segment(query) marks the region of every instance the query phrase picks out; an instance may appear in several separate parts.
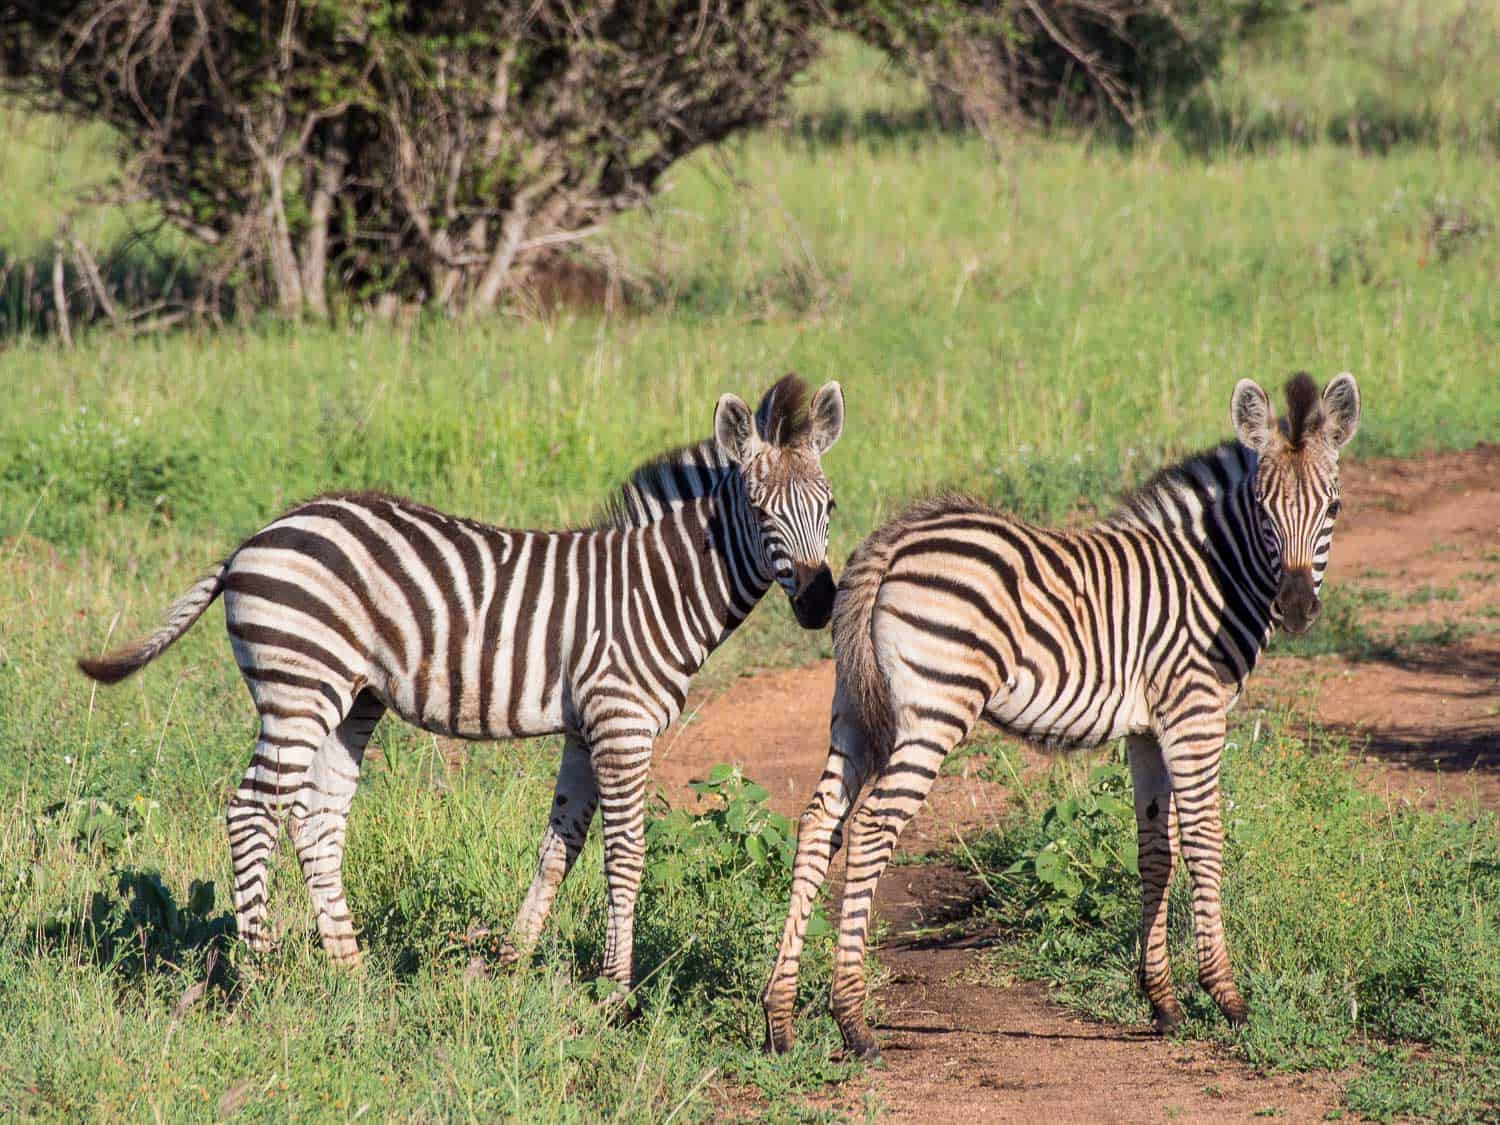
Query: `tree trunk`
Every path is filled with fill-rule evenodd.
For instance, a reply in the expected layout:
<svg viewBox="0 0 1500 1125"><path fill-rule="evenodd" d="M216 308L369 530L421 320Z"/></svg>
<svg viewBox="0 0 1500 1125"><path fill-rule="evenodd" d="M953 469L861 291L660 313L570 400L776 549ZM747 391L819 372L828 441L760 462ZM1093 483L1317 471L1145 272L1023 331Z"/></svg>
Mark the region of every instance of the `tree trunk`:
<svg viewBox="0 0 1500 1125"><path fill-rule="evenodd" d="M71 348L73 342L70 327L65 281L64 262L60 238L55 245L52 279L52 293L56 312L58 333L64 345Z"/></svg>
<svg viewBox="0 0 1500 1125"><path fill-rule="evenodd" d="M301 267L302 288L308 309L320 319L328 316L327 291L327 252L329 225L335 199L341 187L348 156L342 145L342 126L335 131L330 147L318 164L318 174L309 203L309 229L304 240Z"/></svg>
<svg viewBox="0 0 1500 1125"><path fill-rule="evenodd" d="M285 157L277 156L264 161L268 184L269 196L266 206L271 238L270 253L280 309L285 313L296 315L304 309L304 293L299 269L286 214L283 190Z"/></svg>

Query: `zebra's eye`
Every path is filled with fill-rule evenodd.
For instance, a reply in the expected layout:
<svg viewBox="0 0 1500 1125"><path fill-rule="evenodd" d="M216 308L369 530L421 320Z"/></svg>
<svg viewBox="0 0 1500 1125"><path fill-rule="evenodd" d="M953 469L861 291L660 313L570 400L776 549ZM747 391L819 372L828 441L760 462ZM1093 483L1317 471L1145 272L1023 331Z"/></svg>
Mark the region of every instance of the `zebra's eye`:
<svg viewBox="0 0 1500 1125"><path fill-rule="evenodd" d="M1337 518L1343 508L1340 500L1334 499L1328 507L1327 514L1329 518Z"/></svg>

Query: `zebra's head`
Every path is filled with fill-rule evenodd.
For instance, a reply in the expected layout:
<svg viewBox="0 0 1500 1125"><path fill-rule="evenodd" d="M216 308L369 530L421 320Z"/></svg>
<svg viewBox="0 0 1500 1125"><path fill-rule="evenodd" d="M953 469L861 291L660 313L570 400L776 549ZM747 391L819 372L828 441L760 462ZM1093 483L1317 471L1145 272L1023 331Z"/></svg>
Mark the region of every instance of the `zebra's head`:
<svg viewBox="0 0 1500 1125"><path fill-rule="evenodd" d="M836 587L827 559L829 515L835 506L819 460L843 432L844 399L838 382L826 383L807 404L805 384L790 373L768 390L753 415L745 402L732 393L720 397L714 415L714 433L719 452L740 469L751 550L762 573L772 575L787 594L798 623L809 629L823 628L830 620Z"/></svg>
<svg viewBox="0 0 1500 1125"><path fill-rule="evenodd" d="M1320 613L1319 590L1330 551L1334 523L1341 508L1338 472L1338 451L1352 438L1359 424L1360 398L1355 378L1346 372L1337 376L1320 393L1310 376L1299 372L1286 385L1287 409L1280 419L1274 418L1267 394L1251 379L1240 380L1231 399L1231 419L1240 441L1260 455L1253 486L1265 548L1279 570L1279 582L1272 608L1272 619L1293 634L1305 633Z"/></svg>

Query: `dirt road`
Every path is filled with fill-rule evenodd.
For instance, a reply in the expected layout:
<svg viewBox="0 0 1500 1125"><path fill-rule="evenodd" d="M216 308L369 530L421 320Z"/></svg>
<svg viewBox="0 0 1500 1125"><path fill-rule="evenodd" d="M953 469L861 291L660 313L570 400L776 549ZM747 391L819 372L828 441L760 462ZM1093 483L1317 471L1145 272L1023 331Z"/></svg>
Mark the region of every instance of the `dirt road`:
<svg viewBox="0 0 1500 1125"><path fill-rule="evenodd" d="M1352 465L1344 473L1345 514L1336 537L1329 581L1353 588L1385 637L1401 641L1385 659L1278 657L1256 674L1242 706L1291 705L1365 745L1367 781L1408 799L1500 806L1500 447L1484 447L1462 454ZM984 934L945 941L911 935L965 913L979 891L965 874L945 865L894 866L881 884L876 908L892 935L877 952L892 975L878 995L885 1017L877 1027L887 1065L850 1081L829 1096L829 1106L859 1116L871 1094L889 1120L1071 1122L1232 1121L1273 1114L1283 1121L1317 1121L1337 1107L1339 1082L1329 1074L1264 1076L1208 1045L1165 1042L1138 1028L1079 1021L1049 1001L1040 987L1022 982L999 988L964 976ZM667 738L655 766L656 777L675 800L692 800L685 784L719 761L737 762L770 791L776 808L798 814L822 768L834 670L826 664L742 680L704 702L693 722ZM907 853L949 851L955 836L1001 820L1014 796L1000 786L974 778L944 775L901 843Z"/></svg>

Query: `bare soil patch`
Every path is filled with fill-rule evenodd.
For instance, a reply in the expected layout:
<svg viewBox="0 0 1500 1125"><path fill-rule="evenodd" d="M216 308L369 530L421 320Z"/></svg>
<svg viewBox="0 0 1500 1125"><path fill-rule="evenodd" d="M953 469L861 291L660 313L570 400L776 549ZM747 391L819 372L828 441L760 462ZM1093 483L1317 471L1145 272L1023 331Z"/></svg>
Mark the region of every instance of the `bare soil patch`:
<svg viewBox="0 0 1500 1125"><path fill-rule="evenodd" d="M890 978L875 994L883 1016L875 1024L887 1062L815 1100L844 1115L861 1116L872 1098L889 1120L1062 1122L1231 1121L1271 1115L1289 1121L1320 1121L1339 1105L1339 1075L1264 1075L1209 1044L1169 1042L1138 1028L1083 1021L1050 1002L1039 985L1020 982L1000 986L969 971L977 953L994 939L981 928L963 924L982 889L968 874L943 861L893 865L878 890L877 909L884 936L877 953ZM1344 508L1329 579L1362 592L1361 615L1397 644L1351 655L1273 658L1251 680L1245 707L1287 707L1348 734L1364 750L1370 782L1406 799L1458 801L1500 809L1500 481L1500 447L1484 446L1466 453L1349 465L1344 474ZM717 762L734 762L769 791L777 811L797 816L823 768L834 668L826 663L742 680L705 699L659 750L654 773L671 800L690 806L697 800L686 784ZM901 840L903 857L951 855L964 834L1000 821L1018 796L978 776L941 775L930 800ZM1045 769L1045 758L1031 754L1024 772Z"/></svg>
<svg viewBox="0 0 1500 1125"><path fill-rule="evenodd" d="M1463 453L1349 465L1342 476L1345 513L1335 537L1327 581L1353 591L1360 598L1360 619L1381 640L1395 638L1394 652L1270 660L1247 685L1246 706L1288 705L1321 725L1346 733L1371 763L1370 779L1399 797L1500 810L1500 446L1485 445Z"/></svg>

